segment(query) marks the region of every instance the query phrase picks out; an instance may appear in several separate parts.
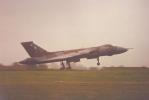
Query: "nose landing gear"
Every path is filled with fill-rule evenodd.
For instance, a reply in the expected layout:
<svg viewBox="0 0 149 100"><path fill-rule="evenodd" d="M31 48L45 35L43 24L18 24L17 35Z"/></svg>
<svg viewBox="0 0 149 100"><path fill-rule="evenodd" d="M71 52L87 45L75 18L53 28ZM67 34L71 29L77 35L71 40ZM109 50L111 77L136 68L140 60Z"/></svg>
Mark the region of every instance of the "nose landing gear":
<svg viewBox="0 0 149 100"><path fill-rule="evenodd" d="M99 66L100 65L99 58L98 56L97 61L97 65Z"/></svg>

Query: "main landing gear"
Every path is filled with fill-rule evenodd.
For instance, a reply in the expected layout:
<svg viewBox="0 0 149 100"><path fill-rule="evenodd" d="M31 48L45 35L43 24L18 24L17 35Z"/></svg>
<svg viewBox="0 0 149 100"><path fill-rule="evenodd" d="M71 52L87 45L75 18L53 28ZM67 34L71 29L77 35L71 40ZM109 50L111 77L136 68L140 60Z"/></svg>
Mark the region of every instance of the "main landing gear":
<svg viewBox="0 0 149 100"><path fill-rule="evenodd" d="M66 61L67 67L68 65L67 69L71 69L71 65L69 61Z"/></svg>
<svg viewBox="0 0 149 100"><path fill-rule="evenodd" d="M71 69L71 65L69 61L66 61L66 63L68 67L65 67L65 65L63 61L61 63L62 68L61 66L60 70L69 69Z"/></svg>
<svg viewBox="0 0 149 100"><path fill-rule="evenodd" d="M100 65L99 58L98 56L97 61L97 65L99 66Z"/></svg>
<svg viewBox="0 0 149 100"><path fill-rule="evenodd" d="M65 68L64 62L62 60L61 64L62 68L61 66L60 70L64 70Z"/></svg>

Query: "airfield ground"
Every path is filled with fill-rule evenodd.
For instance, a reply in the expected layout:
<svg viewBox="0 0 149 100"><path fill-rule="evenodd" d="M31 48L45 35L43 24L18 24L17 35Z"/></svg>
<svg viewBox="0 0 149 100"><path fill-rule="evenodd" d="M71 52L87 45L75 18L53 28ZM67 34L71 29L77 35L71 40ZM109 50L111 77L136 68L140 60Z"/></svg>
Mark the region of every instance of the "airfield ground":
<svg viewBox="0 0 149 100"><path fill-rule="evenodd" d="M4 71L0 71L0 100L149 100L149 69L145 68L106 68L99 71L58 71L60 70L54 71Z"/></svg>

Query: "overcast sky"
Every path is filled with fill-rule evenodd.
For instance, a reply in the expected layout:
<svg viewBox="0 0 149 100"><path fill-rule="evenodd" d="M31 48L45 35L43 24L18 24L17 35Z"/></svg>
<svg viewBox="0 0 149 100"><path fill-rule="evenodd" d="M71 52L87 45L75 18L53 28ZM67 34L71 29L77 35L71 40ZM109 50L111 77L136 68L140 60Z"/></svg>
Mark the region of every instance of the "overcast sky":
<svg viewBox="0 0 149 100"><path fill-rule="evenodd" d="M20 42L25 41L33 41L42 47L49 51L73 49L103 45L104 44L111 44L134 49L127 52L123 54L110 57L101 57L101 64L109 66L113 65L140 66L145 65L149 66L149 11L149 4L148 0L0 0L0 63L7 64L11 64L12 62L19 61L29 56L25 51L20 44ZM94 60L83 60L82 64L96 66L96 59Z"/></svg>

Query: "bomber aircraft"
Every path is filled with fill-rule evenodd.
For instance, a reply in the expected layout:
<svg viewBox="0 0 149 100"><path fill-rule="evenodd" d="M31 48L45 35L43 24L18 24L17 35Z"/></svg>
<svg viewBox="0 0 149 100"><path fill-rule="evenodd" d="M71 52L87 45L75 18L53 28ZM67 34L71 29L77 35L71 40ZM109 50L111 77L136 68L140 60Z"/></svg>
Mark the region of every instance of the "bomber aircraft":
<svg viewBox="0 0 149 100"><path fill-rule="evenodd" d="M108 44L96 47L84 48L80 49L68 50L52 52L49 52L45 50L39 46L34 43L33 41L28 41L30 42L23 42L21 43L24 48L27 52L29 54L30 58L26 58L26 59L19 62L21 64L33 65L47 63L57 62L61 62L62 67L59 69L71 69L71 62L79 62L81 58L93 59L97 59L97 65L100 65L99 58L99 57L104 56L110 56L123 53L129 50L131 48L125 48L117 46L115 46ZM64 61L66 62L67 67L65 66Z"/></svg>

